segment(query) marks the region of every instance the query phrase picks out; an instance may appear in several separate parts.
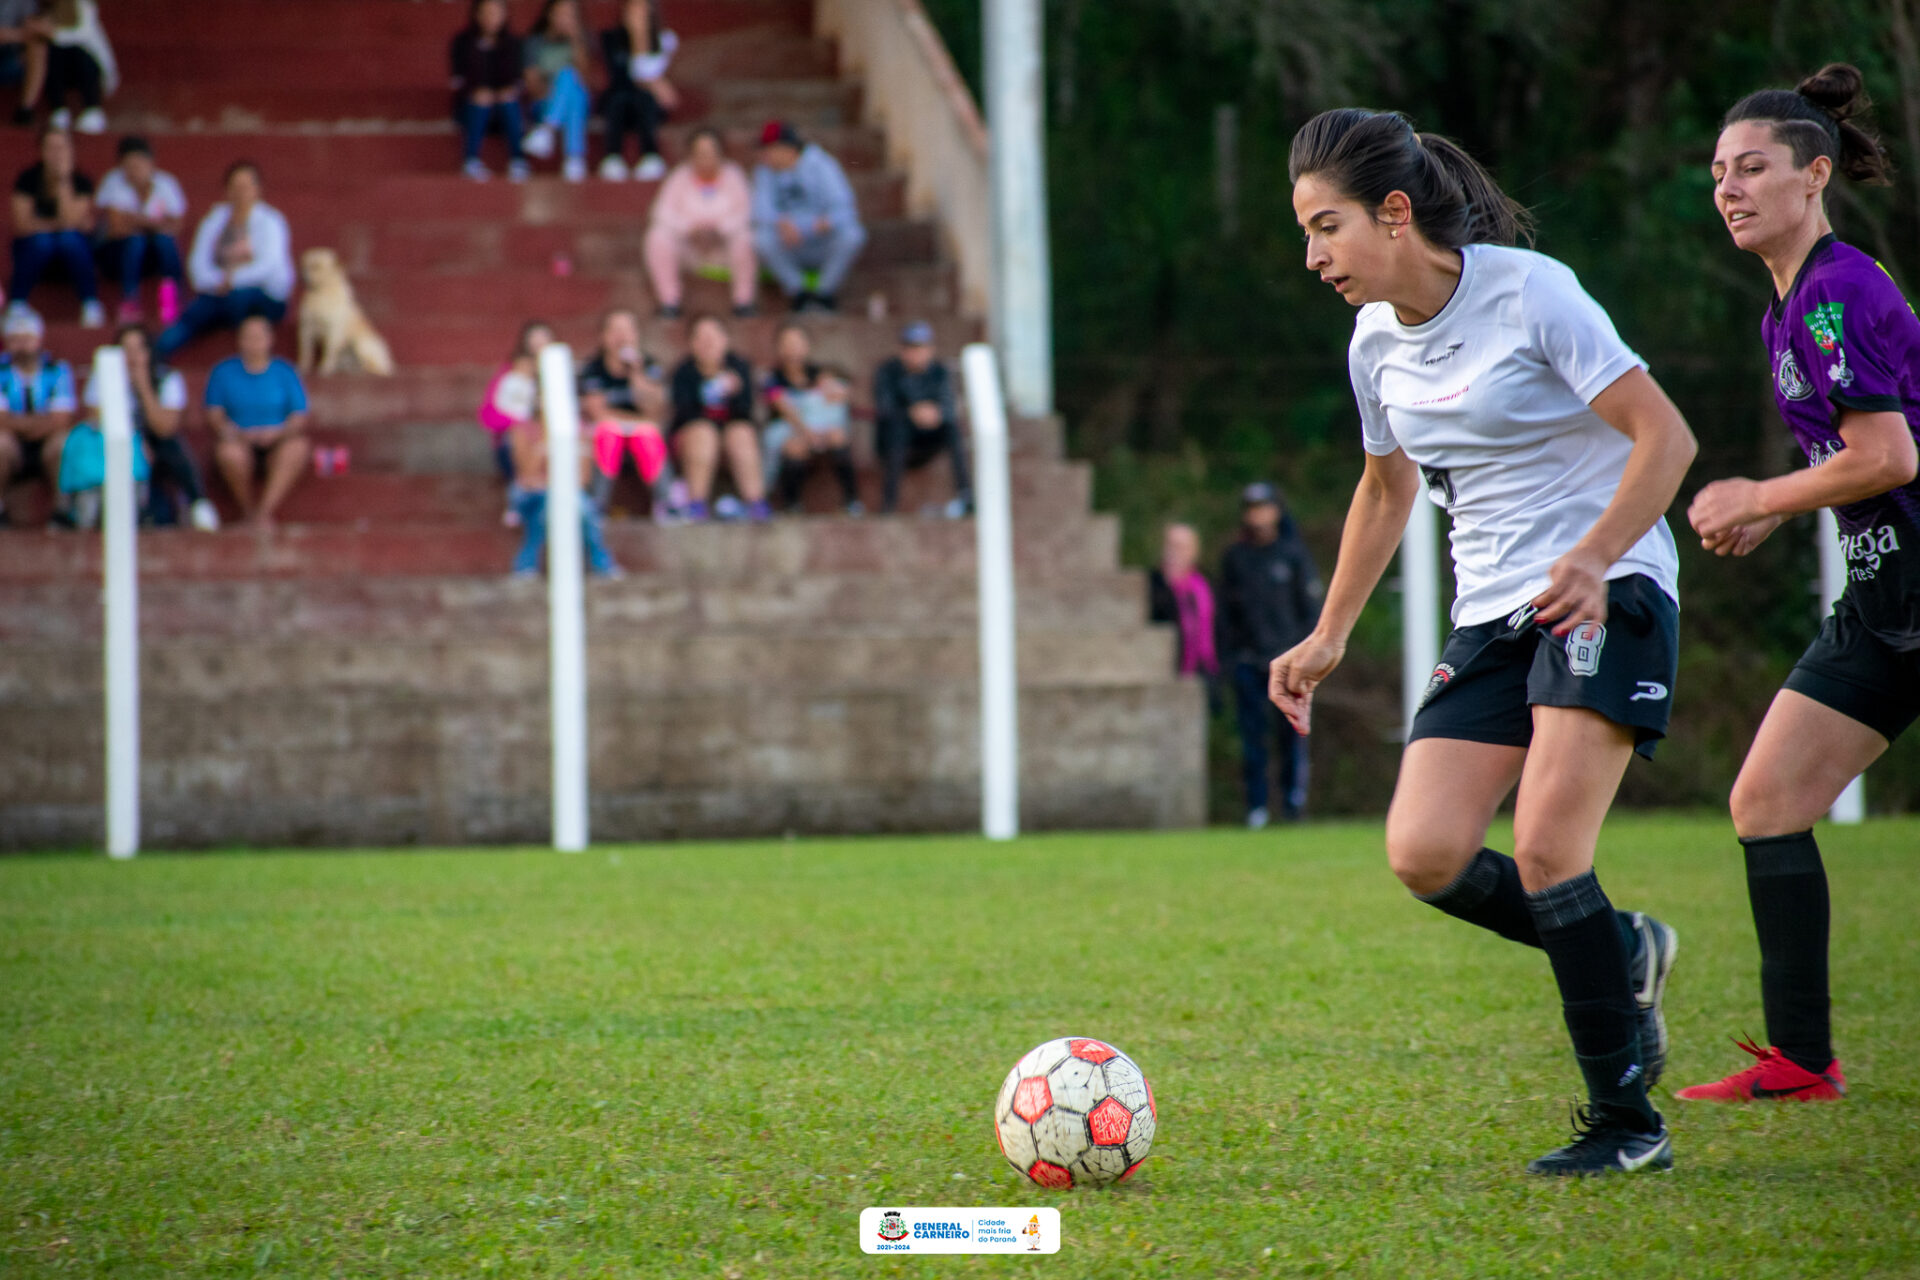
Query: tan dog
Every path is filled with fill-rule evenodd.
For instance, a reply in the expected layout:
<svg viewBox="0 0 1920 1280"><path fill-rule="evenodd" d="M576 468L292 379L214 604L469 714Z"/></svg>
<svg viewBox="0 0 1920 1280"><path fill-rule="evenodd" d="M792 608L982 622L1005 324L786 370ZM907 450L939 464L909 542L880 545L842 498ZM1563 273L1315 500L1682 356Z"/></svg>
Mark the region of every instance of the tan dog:
<svg viewBox="0 0 1920 1280"><path fill-rule="evenodd" d="M350 283L334 249L312 248L301 254L301 271L304 289L299 308L298 339L298 360L301 373L312 373L317 362L318 372L329 375L342 369L343 357L350 356L357 369L379 376L391 376L394 366L389 347L358 306Z"/></svg>

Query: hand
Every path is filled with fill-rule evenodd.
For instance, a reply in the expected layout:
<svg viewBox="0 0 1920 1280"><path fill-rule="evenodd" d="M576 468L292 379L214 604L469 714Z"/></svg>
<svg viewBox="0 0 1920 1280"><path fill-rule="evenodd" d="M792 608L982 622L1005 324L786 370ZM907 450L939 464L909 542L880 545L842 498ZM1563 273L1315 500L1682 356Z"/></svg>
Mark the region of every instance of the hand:
<svg viewBox="0 0 1920 1280"><path fill-rule="evenodd" d="M647 87L662 107L671 112L680 104L680 96L674 86L664 78L649 83Z"/></svg>
<svg viewBox="0 0 1920 1280"><path fill-rule="evenodd" d="M1758 483L1742 476L1713 482L1698 492L1688 510L1688 520L1709 549L1736 527L1761 520L1768 515L1763 506Z"/></svg>
<svg viewBox="0 0 1920 1280"><path fill-rule="evenodd" d="M481 107L492 107L497 99L494 91L487 89L475 89L470 96L470 101L475 105Z"/></svg>
<svg viewBox="0 0 1920 1280"><path fill-rule="evenodd" d="M1344 656L1345 644L1315 632L1272 662L1270 666L1269 699L1280 709L1296 732L1306 736L1310 731L1311 705L1314 690L1337 666Z"/></svg>
<svg viewBox="0 0 1920 1280"><path fill-rule="evenodd" d="M918 427L929 430L939 426L942 420L939 406L932 402L922 401L913 403L909 408L909 419Z"/></svg>
<svg viewBox="0 0 1920 1280"><path fill-rule="evenodd" d="M1740 557L1748 555L1771 535L1784 521L1784 516L1772 515L1735 526L1731 529L1702 540L1703 547L1722 557L1730 555Z"/></svg>
<svg viewBox="0 0 1920 1280"><path fill-rule="evenodd" d="M828 218L823 216L816 219L814 225L814 233L817 235L823 235L827 233L831 230L832 224Z"/></svg>
<svg viewBox="0 0 1920 1280"><path fill-rule="evenodd" d="M802 241L803 236L799 228L792 220L785 218L780 218L777 224L777 232L782 244L790 248L798 245Z"/></svg>
<svg viewBox="0 0 1920 1280"><path fill-rule="evenodd" d="M1558 559L1550 569L1550 586L1532 601L1538 622L1543 625L1553 622L1552 635L1564 636L1583 623L1604 624L1607 616L1608 590L1604 575L1609 565L1577 547Z"/></svg>

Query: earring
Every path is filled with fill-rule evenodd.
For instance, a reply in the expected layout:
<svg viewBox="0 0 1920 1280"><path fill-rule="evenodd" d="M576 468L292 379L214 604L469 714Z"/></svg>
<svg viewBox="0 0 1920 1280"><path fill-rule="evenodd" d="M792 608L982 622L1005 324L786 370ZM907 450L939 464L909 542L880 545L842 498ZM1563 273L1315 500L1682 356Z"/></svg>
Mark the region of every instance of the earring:
<svg viewBox="0 0 1920 1280"><path fill-rule="evenodd" d="M1390 238L1398 238L1399 230L1395 229L1390 231Z"/></svg>

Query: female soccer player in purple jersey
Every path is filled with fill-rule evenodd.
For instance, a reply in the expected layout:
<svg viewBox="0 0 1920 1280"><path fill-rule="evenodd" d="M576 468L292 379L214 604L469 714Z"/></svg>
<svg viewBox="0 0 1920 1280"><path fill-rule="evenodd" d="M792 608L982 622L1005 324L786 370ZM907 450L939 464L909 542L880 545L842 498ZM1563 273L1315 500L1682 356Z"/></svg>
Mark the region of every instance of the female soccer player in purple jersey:
<svg viewBox="0 0 1920 1280"><path fill-rule="evenodd" d="M1596 838L1634 752L1650 755L1667 727L1677 656L1677 551L1663 517L1696 450L1685 421L1566 265L1517 246L1526 217L1468 154L1393 113L1345 109L1317 115L1292 140L1293 205L1306 237L1305 264L1358 310L1348 358L1367 462L1345 526L1336 570L1314 633L1271 663L1270 695L1303 734L1316 687L1332 674L1421 494L1449 511L1456 583L1453 629L1411 728L1386 826L1388 863L1423 903L1547 955L1589 1098L1571 1143L1531 1162L1529 1172L1554 1176L1616 1173L1672 1166L1671 1137L1647 1095L1667 1052L1659 1005L1676 947L1675 931L1640 912L1617 912L1593 872ZM1517 782L1514 857L1483 847L1490 822Z"/></svg>
<svg viewBox="0 0 1920 1280"><path fill-rule="evenodd" d="M1810 461L1807 469L1762 481L1738 478L1719 480L1700 491L1688 514L1705 547L1721 555L1745 556L1789 516L1831 506L1842 531L1849 572L1847 588L1766 714L1732 792L1731 813L1745 854L1749 893L1762 957L1761 988L1769 1047L1741 1044L1757 1061L1720 1081L1680 1090L1682 1099L1740 1102L1762 1099L1838 1100L1846 1086L1830 1040L1828 959L1829 889L1811 825L1920 713L1920 483L1916 482L1916 436L1920 434L1920 322L1885 271L1865 253L1834 238L1823 195L1837 172L1856 181L1885 184L1888 164L1883 147L1851 119L1868 105L1858 69L1835 63L1802 81L1797 89L1754 92L1727 112L1712 164L1716 202L1736 246L1762 258L1776 291L1762 325L1779 410Z"/></svg>

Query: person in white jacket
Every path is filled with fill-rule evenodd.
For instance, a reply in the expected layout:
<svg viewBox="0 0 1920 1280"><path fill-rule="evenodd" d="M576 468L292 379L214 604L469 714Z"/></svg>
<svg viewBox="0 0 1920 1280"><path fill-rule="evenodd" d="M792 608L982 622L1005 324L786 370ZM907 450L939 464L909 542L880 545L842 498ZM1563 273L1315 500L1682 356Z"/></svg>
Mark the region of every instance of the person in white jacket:
<svg viewBox="0 0 1920 1280"><path fill-rule="evenodd" d="M259 170L249 161L239 161L230 167L225 178L226 200L213 206L198 226L188 260L188 278L197 295L177 321L166 329L155 343L155 356L167 358L198 336L212 329L233 329L249 316L261 315L277 326L283 317L296 279L288 225L283 215L262 201Z"/></svg>

